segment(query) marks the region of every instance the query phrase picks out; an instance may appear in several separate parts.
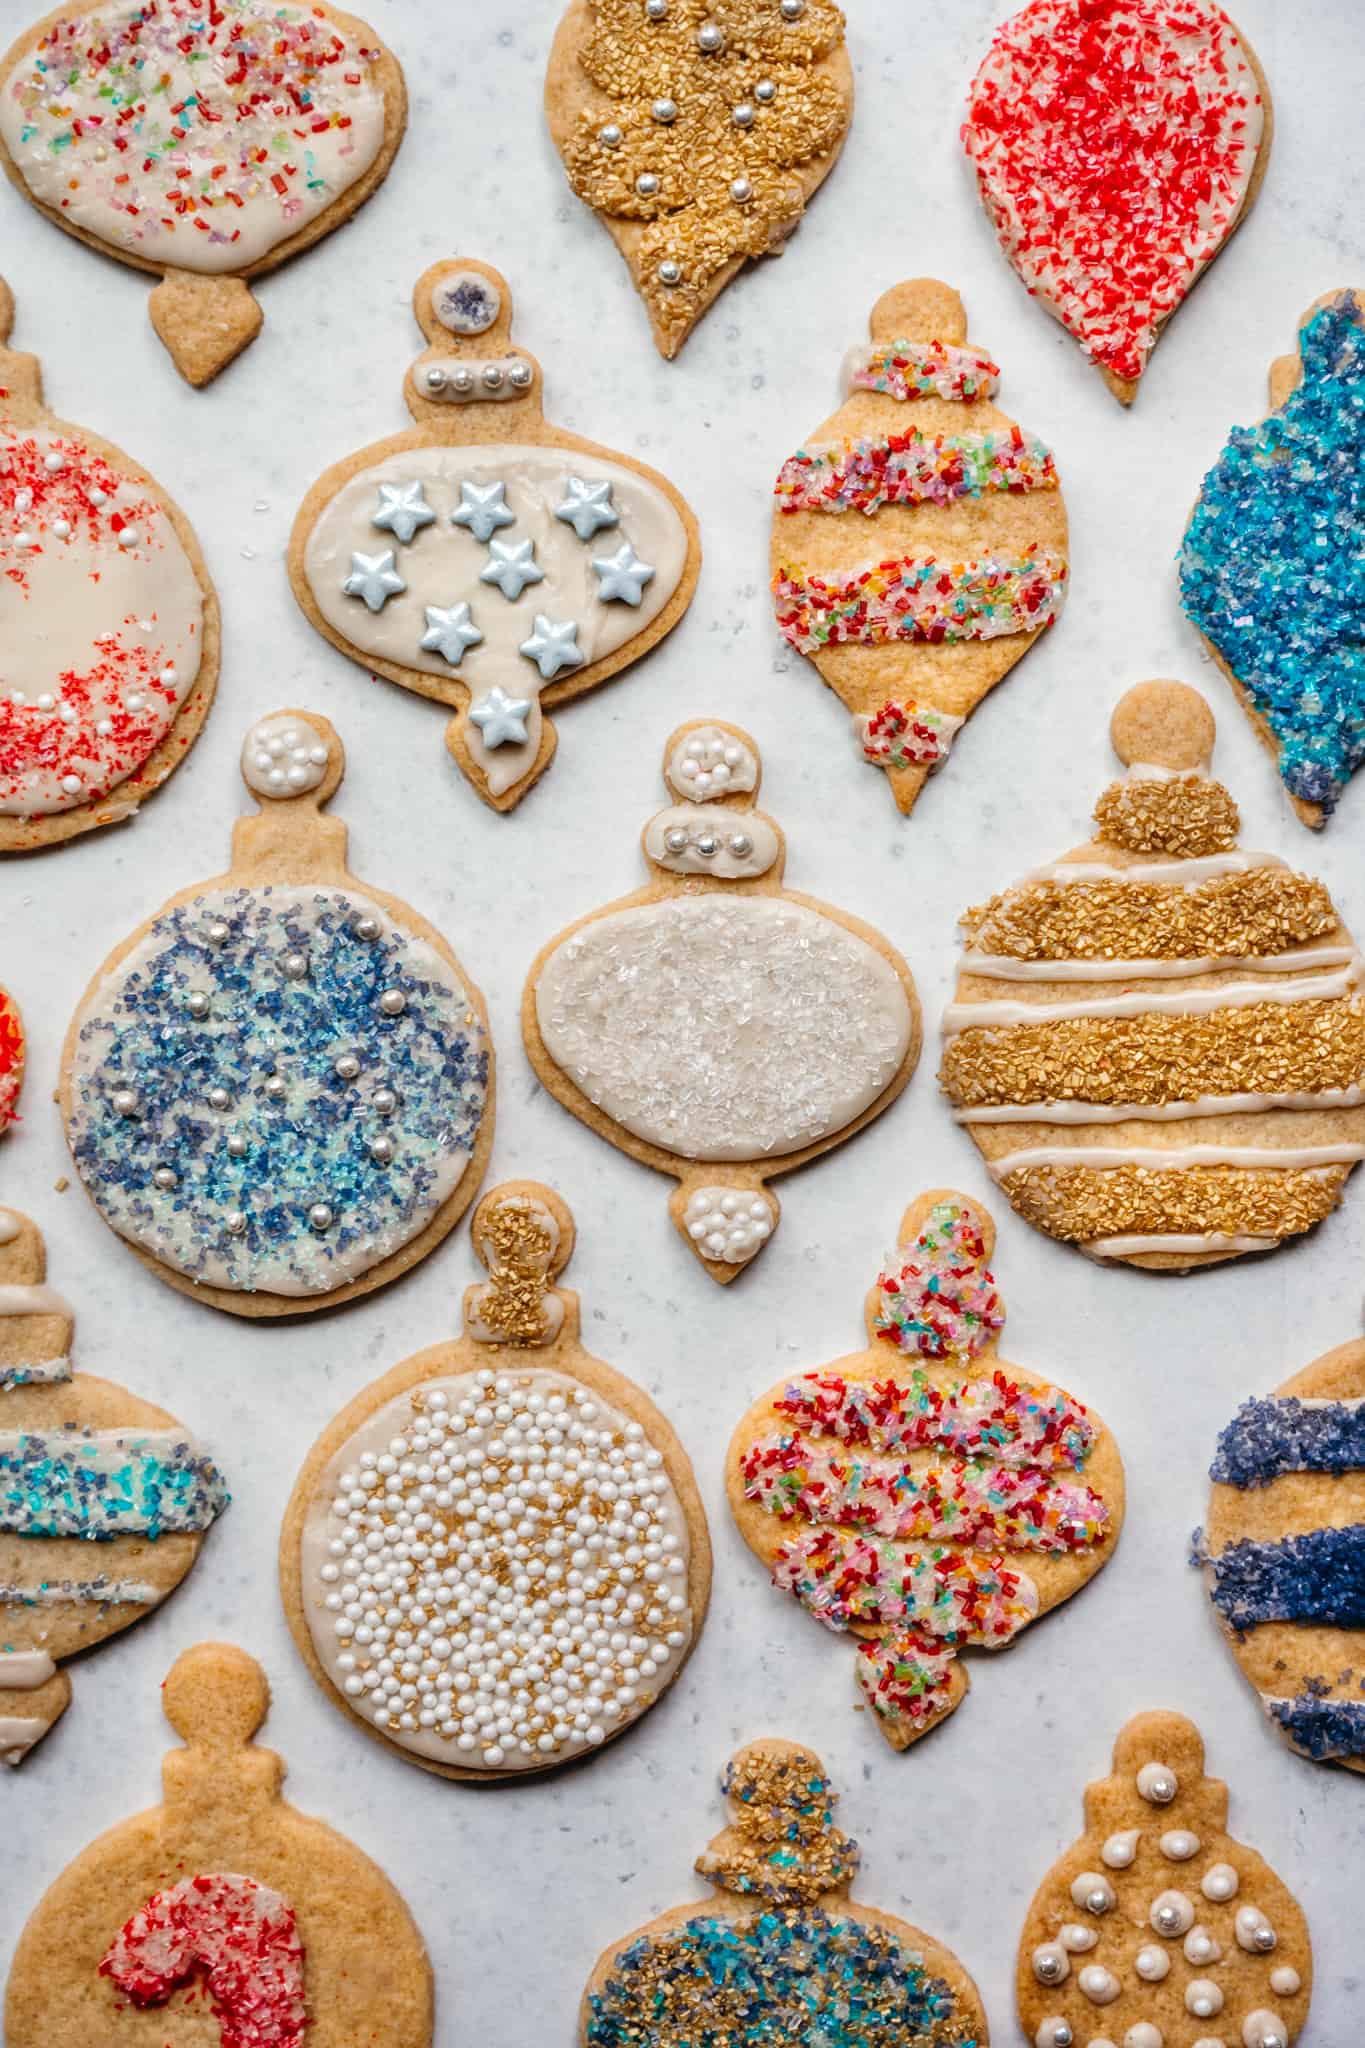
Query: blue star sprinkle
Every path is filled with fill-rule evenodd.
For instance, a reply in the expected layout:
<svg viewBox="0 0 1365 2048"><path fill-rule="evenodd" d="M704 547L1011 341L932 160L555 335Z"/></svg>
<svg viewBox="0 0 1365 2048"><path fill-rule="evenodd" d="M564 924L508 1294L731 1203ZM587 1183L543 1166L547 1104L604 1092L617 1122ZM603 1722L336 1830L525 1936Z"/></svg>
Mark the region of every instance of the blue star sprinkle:
<svg viewBox="0 0 1365 2048"><path fill-rule="evenodd" d="M444 609L427 605L425 609L426 630L420 642L422 651L437 652L453 667L458 667L466 650L483 642L484 635L472 622L469 603L460 602Z"/></svg>
<svg viewBox="0 0 1365 2048"><path fill-rule="evenodd" d="M557 622L542 614L535 614L533 634L520 644L520 654L536 663L543 680L552 680L563 668L573 668L582 664L585 658L576 643L577 624L571 621Z"/></svg>
<svg viewBox="0 0 1365 2048"><path fill-rule="evenodd" d="M464 480L461 484L461 503L450 515L451 523L466 528L479 542L488 543L497 529L514 523L514 515L505 502L505 486L503 482L495 482L483 487Z"/></svg>
<svg viewBox="0 0 1365 2048"><path fill-rule="evenodd" d="M612 484L608 481L590 482L575 476L566 478L567 497L555 509L555 518L572 525L579 540L586 543L592 539L599 530L617 526L620 518L612 504Z"/></svg>
<svg viewBox="0 0 1365 2048"><path fill-rule="evenodd" d="M631 543L626 540L612 557L593 557L590 564L600 580L597 595L601 602L619 601L637 607L641 604L644 587L651 581L656 573L654 567L644 562L637 556Z"/></svg>
<svg viewBox="0 0 1365 2048"><path fill-rule="evenodd" d="M407 585L396 569L396 559L393 551L389 550L371 557L359 552L352 553L350 572L342 584L343 594L362 599L372 613L379 613L389 598L406 590Z"/></svg>
<svg viewBox="0 0 1365 2048"><path fill-rule="evenodd" d="M484 745L491 750L510 742L524 744L528 739L527 720L533 708L533 699L510 699L500 687L496 686L484 698L470 707L469 718L480 730Z"/></svg>
<svg viewBox="0 0 1365 2048"><path fill-rule="evenodd" d="M490 559L480 573L480 582L496 585L509 602L518 599L526 587L544 581L544 573L534 560L534 542L529 539L518 542L501 542L494 538L489 543Z"/></svg>
<svg viewBox="0 0 1365 2048"><path fill-rule="evenodd" d="M420 479L403 484L378 484L379 508L373 516L371 522L375 527L391 531L401 544L407 545L413 540L415 533L435 521L436 515L425 499Z"/></svg>

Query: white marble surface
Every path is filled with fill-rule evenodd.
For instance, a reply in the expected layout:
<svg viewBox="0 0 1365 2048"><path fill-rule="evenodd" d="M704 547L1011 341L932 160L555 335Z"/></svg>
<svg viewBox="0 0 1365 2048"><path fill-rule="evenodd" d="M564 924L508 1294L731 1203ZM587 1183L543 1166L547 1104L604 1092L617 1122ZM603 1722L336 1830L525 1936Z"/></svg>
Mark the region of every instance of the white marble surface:
<svg viewBox="0 0 1365 2048"><path fill-rule="evenodd" d="M1098 1270L1003 1214L996 1268L1010 1311L1005 1352L1092 1400L1120 1435L1132 1492L1123 1546L1100 1582L993 1664L975 1657L972 1695L929 1743L897 1759L856 1711L850 1654L766 1585L725 1512L719 1455L748 1399L786 1369L823 1364L857 1344L861 1298L908 1198L938 1182L985 1192L975 1151L936 1095L934 1033L910 1090L874 1130L785 1186L778 1238L732 1290L713 1288L667 1223L667 1184L599 1143L537 1089L518 1040L517 1001L532 952L572 917L637 885L639 827L662 799L657 761L675 721L715 713L750 726L765 751L765 802L790 835L789 881L878 923L911 960L931 1026L951 984L957 911L1077 839L1111 766L1105 724L1118 692L1143 675L1180 674L1207 687L1221 723L1218 765L1243 805L1246 837L1322 871L1365 930L1365 790L1356 787L1321 840L1295 823L1266 760L1179 612L1172 559L1191 497L1231 423L1262 411L1266 369L1315 295L1360 278L1365 30L1353 0L1240 0L1277 98L1274 155L1258 210L1170 329L1129 415L1019 286L995 248L955 140L964 90L997 9L985 0L852 0L859 106L845 156L786 256L734 284L673 366L659 361L613 246L570 194L540 121L540 87L557 0L370 0L371 16L408 66L410 135L384 189L344 234L262 285L264 335L206 394L180 384L147 325L145 279L103 262L0 191L0 262L20 301L15 342L42 355L51 403L144 459L193 517L223 600L226 656L217 706L190 762L137 822L2 870L0 973L24 1004L33 1047L24 1126L0 1148L0 1190L47 1231L52 1279L78 1306L77 1360L167 1404L217 1448L236 1497L189 1584L157 1615L75 1667L73 1708L1 1793L0 1963L42 1888L95 1833L153 1800L167 1729L157 1687L178 1650L203 1636L232 1638L264 1660L276 1694L266 1737L290 1763L289 1794L377 1856L403 1891L433 1951L441 2044L569 2044L579 1990L602 1945L698 1890L690 1860L722 1821L715 1776L739 1740L776 1731L815 1745L844 1791L842 1822L866 1844L861 1896L913 1918L954 1947L981 1982L998 2044L1017 2040L1010 1985L1019 1922L1036 1882L1081 1826L1080 1796L1129 1714L1159 1704L1195 1715L1232 1790L1232 1827L1282 1872L1310 1914L1319 1964L1309 2048L1349 2048L1365 2005L1358 1908L1365 1785L1290 1757L1263 1727L1185 1560L1216 1432L1239 1402L1359 1330L1365 1181L1309 1242L1185 1281ZM162 1286L119 1246L73 1184L50 1095L65 1021L105 951L174 889L219 870L242 797L235 756L251 719L291 702L325 710L351 749L342 797L356 868L443 927L488 996L502 1068L494 1177L535 1174L560 1187L580 1222L574 1268L589 1344L663 1403L694 1454L717 1546L716 1595L704 1641L672 1696L591 1766L551 1780L483 1791L439 1783L366 1742L318 1694L287 1637L274 1576L277 1524L296 1469L322 1423L383 1368L448 1333L473 1262L462 1230L408 1280L348 1312L272 1329L213 1315ZM559 759L510 819L481 807L445 755L439 709L364 675L312 633L293 603L280 560L296 503L325 464L406 424L399 381L418 344L407 294L425 264L456 251L495 260L514 286L518 336L542 361L551 416L661 466L700 512L706 557L690 616L651 659L562 715ZM908 823L849 750L842 710L775 635L766 598L769 481L799 435L829 411L839 358L885 285L918 272L953 280L1003 369L1002 402L1056 447L1073 523L1073 594L1062 624L980 712ZM0 0L4 30L21 25L21 0Z"/></svg>

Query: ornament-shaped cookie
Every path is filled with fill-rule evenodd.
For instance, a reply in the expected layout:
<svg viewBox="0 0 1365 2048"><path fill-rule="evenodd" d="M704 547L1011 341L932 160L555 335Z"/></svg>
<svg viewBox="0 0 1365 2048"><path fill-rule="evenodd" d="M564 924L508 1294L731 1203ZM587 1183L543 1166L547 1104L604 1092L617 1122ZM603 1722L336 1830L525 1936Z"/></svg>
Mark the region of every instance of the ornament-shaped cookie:
<svg viewBox="0 0 1365 2048"><path fill-rule="evenodd" d="M846 1895L860 1863L858 1845L833 1824L836 1795L814 1753L787 1741L767 1737L736 1752L720 1781L733 1817L694 1866L715 1889L710 1900L676 1906L610 1947L597 1962L581 2003L581 2048L692 2048L701 2041L770 2042L783 2048L878 2048L989 2048L989 2029L978 1989L958 1959L941 1944L898 1917L853 1901Z"/></svg>
<svg viewBox="0 0 1365 2048"><path fill-rule="evenodd" d="M17 1106L22 1084L26 1059L26 1039L20 1012L12 996L0 985L0 1137L17 1118Z"/></svg>
<svg viewBox="0 0 1365 2048"><path fill-rule="evenodd" d="M635 1723L677 1677L697 1641L710 1595L711 1556L705 1516L687 1455L667 1421L636 1385L583 1349L578 1295L553 1284L569 1260L575 1235L571 1212L548 1187L532 1181L505 1183L484 1197L473 1215L473 1246L490 1277L465 1292L463 1334L407 1359L347 1405L314 1445L295 1485L281 1534L281 1581L290 1628L313 1676L350 1719L423 1768L453 1779L512 1780L591 1753Z"/></svg>
<svg viewBox="0 0 1365 2048"><path fill-rule="evenodd" d="M1204 1744L1197 1728L1178 1713L1149 1711L1129 1721L1114 1743L1113 1776L1085 1788L1085 1834L1056 1863L1033 1900L1021 1939L1016 1983L1024 2040L1040 2048L1290 2048L1307 2020L1312 1978L1311 1944L1304 1915L1289 1891L1256 1852L1227 1836L1227 1785L1204 1776Z"/></svg>
<svg viewBox="0 0 1365 2048"><path fill-rule="evenodd" d="M74 1313L45 1281L44 1239L28 1217L0 1207L0 1634L0 1756L14 1766L42 1739L71 1701L71 1680L57 1663L144 1619L180 1583L193 1565L207 1531L229 1500L223 1479L211 1460L173 1417L109 1381L74 1371L69 1353Z"/></svg>
<svg viewBox="0 0 1365 2048"><path fill-rule="evenodd" d="M498 811L510 811L550 764L558 739L547 713L639 659L674 627L692 599L701 558L696 519L678 491L655 471L544 420L538 363L511 340L512 303L506 281L487 265L460 260L430 267L414 287L414 312L429 345L404 378L404 397L417 425L334 464L311 488L295 520L288 561L295 597L315 628L362 666L454 709L445 744L480 796Z"/></svg>
<svg viewBox="0 0 1365 2048"><path fill-rule="evenodd" d="M1305 825L1322 826L1365 757L1365 510L1360 479L1365 470L1365 297L1347 289L1314 302L1300 324L1296 354L1276 359L1269 374L1272 411L1257 427L1236 428L1203 485L1185 535L1180 566L1182 603L1273 756L1294 808Z"/></svg>
<svg viewBox="0 0 1365 2048"><path fill-rule="evenodd" d="M664 775L672 802L648 823L641 839L651 879L642 889L578 920L542 949L528 975L521 1012L526 1050L542 1083L573 1114L630 1156L677 1179L669 1214L712 1278L725 1285L759 1252L777 1224L779 1208L766 1183L841 1143L889 1107L911 1076L920 1048L920 1011L909 967L880 934L860 921L782 885L786 842L772 819L755 808L760 772L758 749L742 729L721 723L693 722L676 729L665 750Z"/></svg>
<svg viewBox="0 0 1365 2048"><path fill-rule="evenodd" d="M548 125L576 194L597 213L620 250L647 311L657 348L671 360L703 314L749 260L779 253L839 155L853 114L853 72L844 44L844 14L832 0L570 0L552 47L544 92Z"/></svg>
<svg viewBox="0 0 1365 2048"><path fill-rule="evenodd" d="M249 283L341 225L384 179L403 134L407 102L401 69L368 24L319 0L155 0L79 0L34 22L0 59L0 162L17 189L60 227L104 254L161 277L148 306L153 326L183 377L204 386L257 336L263 317Z"/></svg>
<svg viewBox="0 0 1365 2048"><path fill-rule="evenodd" d="M1290 870L1276 855L1239 850L1237 805L1208 769L1216 729L1203 698L1182 684L1155 680L1130 689L1113 714L1112 742L1129 773L1103 792L1093 812L1099 836L964 914L965 948L955 999L945 1010L942 1085L1012 1205L1038 1228L1099 1258L1176 1272L1277 1246L1330 1214L1365 1147L1365 1005L1358 952L1323 883Z"/></svg>
<svg viewBox="0 0 1365 2048"><path fill-rule="evenodd" d="M1254 204L1268 161L1272 122L1269 86L1248 41L1214 0L1033 0L1001 26L972 84L962 138L1002 248L1028 290L1075 337L1121 403L1131 403L1161 330Z"/></svg>
<svg viewBox="0 0 1365 2048"><path fill-rule="evenodd" d="M121 1823L90 1844L50 1886L27 1921L15 1952L5 2003L6 2048L50 2048L55 2041L99 2043L101 2048L208 2048L356 2048L371 2041L392 2048L431 2048L434 1994L426 1950L405 1904L380 1868L341 1835L282 1800L283 1761L251 1741L268 1712L269 1690L261 1666L233 1645L203 1642L179 1657L162 1687L165 1713L184 1743L163 1758L163 1803Z"/></svg>
<svg viewBox="0 0 1365 2048"><path fill-rule="evenodd" d="M197 737L214 696L220 658L220 607L195 535L184 515L149 475L113 444L57 418L45 406L38 358L8 349L15 302L0 278L0 646L0 852L42 848L127 817L173 772Z"/></svg>
<svg viewBox="0 0 1365 2048"><path fill-rule="evenodd" d="M492 1142L494 1058L482 999L440 934L405 903L358 882L347 867L347 827L321 811L343 779L345 755L332 725L317 713L287 710L262 719L248 732L240 765L259 812L235 824L229 873L181 891L108 957L84 995L67 1032L59 1096L74 1163L98 1212L158 1277L214 1307L253 1317L287 1316L337 1304L388 1283L432 1251L475 1197Z"/></svg>
<svg viewBox="0 0 1365 2048"><path fill-rule="evenodd" d="M1299 1755L1365 1770L1365 1344L1358 1338L1321 1357L1266 1398L1249 1399L1222 1432L1212 1468L1208 1523L1199 1547L1214 1608L1242 1671L1259 1695L1268 1720Z"/></svg>
<svg viewBox="0 0 1365 2048"><path fill-rule="evenodd" d="M1110 1560L1124 1516L1124 1480L1118 1449L1106 1427L1069 1393L999 1359L996 1348L1005 1310L988 1265L996 1234L988 1211L949 1189L920 1196L905 1213L896 1248L866 1301L867 1350L780 1382L761 1396L736 1429L727 1458L727 1491L741 1533L782 1589L794 1594L816 1620L857 1643L857 1681L887 1742L902 1751L951 1713L969 1689L962 1649L1004 1647L1032 1621L1070 1597Z"/></svg>
<svg viewBox="0 0 1365 2048"><path fill-rule="evenodd" d="M776 481L771 562L777 625L790 644L809 658L852 715L858 757L886 773L899 810L907 814L968 715L1058 617L1067 587L1067 520L1051 450L996 408L997 366L984 351L966 346L966 317L958 293L931 278L898 284L882 296L870 314L871 346L853 349L845 364L845 402L783 466Z"/></svg>

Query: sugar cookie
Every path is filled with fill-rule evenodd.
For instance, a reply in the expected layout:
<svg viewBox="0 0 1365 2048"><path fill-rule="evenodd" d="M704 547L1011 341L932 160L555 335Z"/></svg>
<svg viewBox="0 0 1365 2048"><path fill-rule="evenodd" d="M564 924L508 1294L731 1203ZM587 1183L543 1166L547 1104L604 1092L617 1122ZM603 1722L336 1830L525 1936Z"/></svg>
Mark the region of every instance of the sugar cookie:
<svg viewBox="0 0 1365 2048"><path fill-rule="evenodd" d="M19 1009L10 993L0 985L0 1136L17 1118L17 1106L23 1080L26 1058L26 1038Z"/></svg>

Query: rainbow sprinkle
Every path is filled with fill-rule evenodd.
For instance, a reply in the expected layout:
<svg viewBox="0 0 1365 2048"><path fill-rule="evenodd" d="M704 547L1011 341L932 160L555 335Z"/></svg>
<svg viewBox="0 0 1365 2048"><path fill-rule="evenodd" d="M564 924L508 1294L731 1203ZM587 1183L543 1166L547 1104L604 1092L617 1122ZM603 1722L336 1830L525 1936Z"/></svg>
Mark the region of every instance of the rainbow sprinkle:
<svg viewBox="0 0 1365 2048"><path fill-rule="evenodd" d="M783 564L772 581L779 629L794 648L809 655L839 645L875 645L907 640L944 644L1036 631L1054 622L1062 607L1067 573L1065 560L1035 543L1019 557L984 556L955 562L938 556L892 558L826 579Z"/></svg>
<svg viewBox="0 0 1365 2048"><path fill-rule="evenodd" d="M857 360L849 376L849 388L874 391L904 402L929 395L946 400L967 402L992 396L998 388L999 367L984 353L935 341L919 342L899 340L873 347Z"/></svg>
<svg viewBox="0 0 1365 2048"><path fill-rule="evenodd" d="M885 505L931 503L945 506L993 490L1021 493L1033 489L1057 489L1058 481L1053 455L1040 439L1013 426L1006 430L969 435L925 435L915 431L880 439L861 438L799 451L785 462L773 490L781 512L860 510L869 517Z"/></svg>
<svg viewBox="0 0 1365 2048"><path fill-rule="evenodd" d="M855 720L855 731L862 757L868 764L890 770L913 768L935 769L947 758L953 738L963 721L958 717L912 701L888 700L874 713Z"/></svg>
<svg viewBox="0 0 1365 2048"><path fill-rule="evenodd" d="M929 1358L977 1356L1005 1324L1005 1311L986 1261L983 1227L970 1207L954 1202L937 1203L908 1251L902 1246L878 1278L878 1306L874 1327L876 1337L903 1352L915 1351Z"/></svg>

